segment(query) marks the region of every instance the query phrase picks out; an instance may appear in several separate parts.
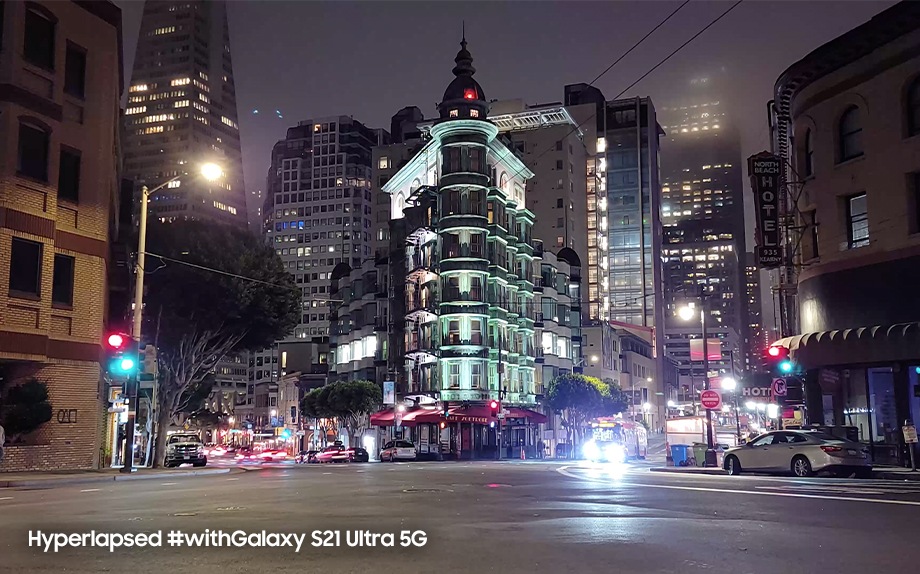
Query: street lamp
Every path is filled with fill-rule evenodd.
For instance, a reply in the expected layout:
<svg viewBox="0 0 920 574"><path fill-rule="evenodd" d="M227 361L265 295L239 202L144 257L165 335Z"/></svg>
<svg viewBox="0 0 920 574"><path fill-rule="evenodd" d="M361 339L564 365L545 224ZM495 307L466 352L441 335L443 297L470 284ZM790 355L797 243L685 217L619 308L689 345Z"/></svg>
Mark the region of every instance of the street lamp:
<svg viewBox="0 0 920 574"><path fill-rule="evenodd" d="M131 336L139 346L141 339L141 329L143 308L147 221L148 213L149 196L188 174L183 173L172 178L149 190L146 185L142 186L141 193L141 203L136 267L135 272L135 289L132 330ZM134 431L136 411L138 380L136 375L126 381L126 394L128 401L128 409L125 433L125 446L126 460L121 470L122 473L131 473L133 464ZM200 175L207 180L212 181L221 177L223 173L221 167L213 163L205 163L200 168Z"/></svg>
<svg viewBox="0 0 920 574"><path fill-rule="evenodd" d="M677 405L675 401L671 400L668 400L667 403L668 408L676 408Z"/></svg>
<svg viewBox="0 0 920 574"><path fill-rule="evenodd" d="M709 372L708 341L706 320L707 308L707 299L704 288L701 284L700 289L700 303L699 314L701 326L701 331L703 347L703 360L704 390L710 390ZM705 466L710 467L715 467L717 462L717 457L714 448L714 443L712 413L710 409L706 409L707 435L707 449L705 457ZM678 316L685 321L689 321L695 318L697 311L696 307L693 302L678 309Z"/></svg>

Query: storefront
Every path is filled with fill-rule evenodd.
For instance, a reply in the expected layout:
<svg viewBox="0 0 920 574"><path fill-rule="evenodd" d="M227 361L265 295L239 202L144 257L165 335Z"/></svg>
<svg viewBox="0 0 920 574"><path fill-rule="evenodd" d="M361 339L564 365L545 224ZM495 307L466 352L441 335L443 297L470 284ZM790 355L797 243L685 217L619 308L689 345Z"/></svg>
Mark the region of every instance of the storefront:
<svg viewBox="0 0 920 574"><path fill-rule="evenodd" d="M501 420L493 417L487 404L450 407L446 416L441 409L424 407L398 412L393 409L387 409L371 415L371 425L378 428L377 444L385 444L388 440L401 439L409 440L416 445L420 458L465 460L499 458L498 447L498 434L500 428L502 449L501 458L521 458L534 458L538 456L537 446L540 442L539 424L547 422L544 414L518 407L507 407Z"/></svg>
<svg viewBox="0 0 920 574"><path fill-rule="evenodd" d="M909 461L901 430L905 420L920 422L920 322L890 326L814 333L787 338L776 343L789 347L791 358L805 370L805 400L808 423L851 428L861 442L868 444L874 464L904 465Z"/></svg>

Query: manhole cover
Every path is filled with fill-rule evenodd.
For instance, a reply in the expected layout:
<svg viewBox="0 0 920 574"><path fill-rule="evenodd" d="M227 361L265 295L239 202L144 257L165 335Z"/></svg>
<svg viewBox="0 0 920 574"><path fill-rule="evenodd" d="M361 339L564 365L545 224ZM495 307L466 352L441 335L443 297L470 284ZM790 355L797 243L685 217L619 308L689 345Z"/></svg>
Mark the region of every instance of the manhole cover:
<svg viewBox="0 0 920 574"><path fill-rule="evenodd" d="M409 489L403 489L403 492L408 493L432 493L449 492L453 492L449 490L436 489L432 488L411 488Z"/></svg>
<svg viewBox="0 0 920 574"><path fill-rule="evenodd" d="M220 511L237 511L242 510L245 508L243 507L235 506L231 506L229 507L220 507L215 510Z"/></svg>

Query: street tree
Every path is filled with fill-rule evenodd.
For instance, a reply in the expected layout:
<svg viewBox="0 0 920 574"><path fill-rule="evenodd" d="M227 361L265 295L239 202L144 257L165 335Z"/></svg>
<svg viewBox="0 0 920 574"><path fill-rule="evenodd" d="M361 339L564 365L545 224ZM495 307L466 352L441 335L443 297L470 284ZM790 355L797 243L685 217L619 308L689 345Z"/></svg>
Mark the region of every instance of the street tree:
<svg viewBox="0 0 920 574"><path fill-rule="evenodd" d="M562 422L572 440L572 448L576 447L581 441L583 430L589 418L614 414L623 410L615 411L622 403L622 396L617 387L590 376L573 373L565 373L557 377L550 383L547 395L547 402L551 408L561 414Z"/></svg>
<svg viewBox="0 0 920 574"><path fill-rule="evenodd" d="M32 377L21 384L8 387L4 401L0 407L0 420L11 443L17 442L52 418L52 407L49 401L49 396L46 383Z"/></svg>
<svg viewBox="0 0 920 574"><path fill-rule="evenodd" d="M158 384L158 426L155 465L160 465L165 452L166 430L195 395L196 386L207 378L221 359L243 352L264 348L290 333L299 320L300 292L273 249L247 231L200 221L178 221L170 223L153 223L148 231L147 286L144 333L158 348L159 373Z"/></svg>
<svg viewBox="0 0 920 574"><path fill-rule="evenodd" d="M358 439L368 427L370 414L378 409L382 401L382 390L380 386L369 380L340 381L329 385L328 403L330 410L334 413L348 433L352 447L359 446Z"/></svg>

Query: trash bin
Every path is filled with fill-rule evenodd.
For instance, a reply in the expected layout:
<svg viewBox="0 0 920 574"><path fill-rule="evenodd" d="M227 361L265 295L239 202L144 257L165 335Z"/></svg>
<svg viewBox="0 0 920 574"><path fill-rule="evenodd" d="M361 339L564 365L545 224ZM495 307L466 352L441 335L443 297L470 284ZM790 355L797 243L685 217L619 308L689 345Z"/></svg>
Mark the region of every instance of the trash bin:
<svg viewBox="0 0 920 574"><path fill-rule="evenodd" d="M689 457L688 455L690 447L687 445L671 445L670 447L672 459L674 466L687 466Z"/></svg>
<svg viewBox="0 0 920 574"><path fill-rule="evenodd" d="M707 444L703 443L694 443L692 448L693 456L696 460L696 466L701 467L705 466L705 460L707 448Z"/></svg>

